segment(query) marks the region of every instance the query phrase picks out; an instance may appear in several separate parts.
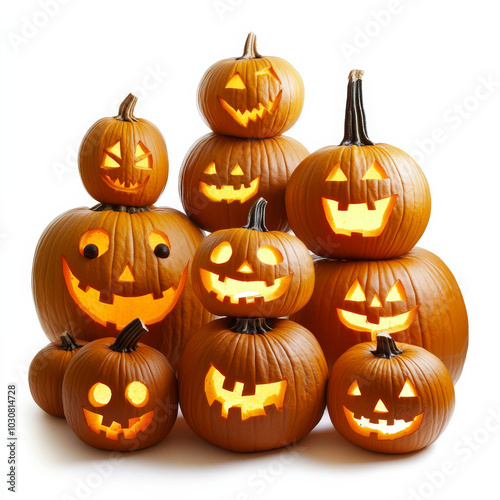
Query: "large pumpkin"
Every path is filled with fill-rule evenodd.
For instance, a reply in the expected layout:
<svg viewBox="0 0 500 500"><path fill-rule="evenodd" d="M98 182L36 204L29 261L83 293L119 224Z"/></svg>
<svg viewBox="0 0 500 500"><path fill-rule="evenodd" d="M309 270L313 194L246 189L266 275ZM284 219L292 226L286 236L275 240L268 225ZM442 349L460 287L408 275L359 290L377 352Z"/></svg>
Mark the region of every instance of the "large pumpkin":
<svg viewBox="0 0 500 500"><path fill-rule="evenodd" d="M314 276L312 260L304 244L292 235L277 231L268 231L265 225L265 213L266 201L260 197L250 209L247 226L240 228L219 230L205 238L195 253L192 278L194 291L207 309L215 315L239 317L265 317L269 318L287 316L298 310L306 304L310 297L314 286Z"/></svg>
<svg viewBox="0 0 500 500"><path fill-rule="evenodd" d="M183 161L179 182L181 201L188 216L200 227L211 232L215 230L241 226L245 224L249 209L259 196L268 200L266 224L269 229L274 230L286 231L290 230L285 209L285 192L286 184L295 167L308 155L308 151L298 141L284 136L258 140L237 138L211 133L201 138L193 145Z"/></svg>
<svg viewBox="0 0 500 500"><path fill-rule="evenodd" d="M171 208L152 208L144 211L132 213L118 211L77 208L60 215L44 231L36 248L33 266L33 290L36 309L44 331L51 340L58 338L58 332L67 330L77 337L87 340L113 336L135 317L141 317L149 330L142 341L162 351L176 369L185 344L192 333L210 318L192 291L190 280L190 268L194 253L203 238L202 232L183 214Z"/></svg>
<svg viewBox="0 0 500 500"><path fill-rule="evenodd" d="M290 178L286 191L286 208L289 221L294 233L317 255L333 258L352 259L385 259L399 256L409 251L417 242L425 230L430 216L431 200L427 180L417 163L405 152L393 146L371 142L367 136L362 97L361 78L363 71L353 70L349 76L344 138L340 146L328 146L313 153L300 163Z"/></svg>
<svg viewBox="0 0 500 500"><path fill-rule="evenodd" d="M84 185L91 196L101 203L116 205L145 206L153 204L164 190L168 176L168 160L166 144L162 135L155 125L144 119L134 117L133 112L137 98L131 94L122 103L117 116L100 119L87 132L80 146L78 162L80 174Z"/></svg>
<svg viewBox="0 0 500 500"><path fill-rule="evenodd" d="M281 58L261 55L256 51L256 36L251 32L247 38L242 57L224 59L211 66L203 76L198 89L198 108L210 128L217 133L239 137L265 138L280 135L290 128L297 120L303 107L304 91L302 78L292 65Z"/></svg>
<svg viewBox="0 0 500 500"><path fill-rule="evenodd" d="M171 429L176 419L178 409L177 382L172 368L164 356L156 350L137 341L147 330L140 320L136 319L124 328L116 338L99 339L87 344L69 364L63 382L62 393L65 416L70 427L83 442L98 448L120 451L133 451L153 445L162 439Z"/></svg>
<svg viewBox="0 0 500 500"><path fill-rule="evenodd" d="M357 343L375 340L376 334L382 331L388 331L395 340L423 347L436 355L443 361L455 382L459 378L465 361L468 344L468 321L466 307L459 287L453 275L446 265L435 254L417 247L398 259L371 261L335 261L327 259L318 259L314 262L316 279L314 292L308 304L291 318L313 332L321 344L330 367L342 353Z"/></svg>
<svg viewBox="0 0 500 500"><path fill-rule="evenodd" d="M184 352L179 373L179 399L183 415L194 432L213 444L233 451L246 452L267 450L284 446L301 438L313 429L323 415L328 370L321 348L312 334L299 325L288 320L276 320L261 331L258 319L241 322L232 318L224 318L205 324L190 340Z"/></svg>
<svg viewBox="0 0 500 500"><path fill-rule="evenodd" d="M340 434L356 445L376 452L393 453L405 453L418 450L434 442L446 427L452 415L455 401L453 383L445 366L437 357L420 347L395 342L385 331L377 335L376 342L362 343L352 347L341 356L333 367L328 386L327 404L332 423Z"/></svg>

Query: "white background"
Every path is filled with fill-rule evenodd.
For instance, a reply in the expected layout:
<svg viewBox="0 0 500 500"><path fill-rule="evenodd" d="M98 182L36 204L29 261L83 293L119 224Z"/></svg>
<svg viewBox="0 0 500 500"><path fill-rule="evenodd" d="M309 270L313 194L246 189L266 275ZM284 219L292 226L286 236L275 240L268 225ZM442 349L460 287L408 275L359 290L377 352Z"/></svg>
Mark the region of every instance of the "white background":
<svg viewBox="0 0 500 500"><path fill-rule="evenodd" d="M476 498L497 495L500 395L497 370L499 329L498 204L500 169L497 147L500 85L498 10L496 1L366 0L351 1L177 0L47 0L44 14L44 0L8 1L1 17L1 122L0 241L2 338L0 402L0 491L7 499L7 449L4 445L7 383L18 384L18 498L33 498L43 491L53 499L86 498L96 499L121 498L235 499L302 498L314 496L399 500L410 498ZM327 416L309 436L290 449L247 455L232 454L201 441L180 418L169 437L153 448L117 457L82 444L61 419L48 417L32 402L27 383L27 368L34 354L47 343L36 316L30 289L31 262L36 243L45 226L59 213L77 206L94 204L80 182L75 156L84 133L97 118L116 115L118 102L131 90L140 97L135 114L155 122L167 140L171 169L169 183L158 204L180 208L176 182L182 158L191 144L208 131L196 109L196 87L205 69L219 59L240 55L247 32L256 31L260 53L284 57L296 67L305 81L306 97L303 114L289 135L302 142L310 151L341 141L347 73L353 68L365 69L364 88L369 135L373 141L393 144L413 154L423 168L431 186L434 207L428 229L418 244L436 253L451 267L463 291L470 318L470 349L465 369L456 389L457 404L452 421L440 439L426 450L407 456L385 456L358 449L336 434Z"/></svg>

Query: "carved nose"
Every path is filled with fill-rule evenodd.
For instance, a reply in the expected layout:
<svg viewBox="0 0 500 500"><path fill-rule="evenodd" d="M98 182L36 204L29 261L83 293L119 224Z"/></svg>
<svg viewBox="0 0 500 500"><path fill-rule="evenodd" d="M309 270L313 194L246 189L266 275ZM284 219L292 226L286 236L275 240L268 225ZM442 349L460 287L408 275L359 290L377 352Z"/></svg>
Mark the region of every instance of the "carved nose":
<svg viewBox="0 0 500 500"><path fill-rule="evenodd" d="M118 279L119 282L135 282L135 279L130 264L126 264L125 268Z"/></svg>
<svg viewBox="0 0 500 500"><path fill-rule="evenodd" d="M249 262L247 261L245 261L237 270L237 272L246 273L253 273L254 271Z"/></svg>
<svg viewBox="0 0 500 500"><path fill-rule="evenodd" d="M379 399L375 407L374 412L383 413L387 413L388 411L388 410L385 405L381 399Z"/></svg>

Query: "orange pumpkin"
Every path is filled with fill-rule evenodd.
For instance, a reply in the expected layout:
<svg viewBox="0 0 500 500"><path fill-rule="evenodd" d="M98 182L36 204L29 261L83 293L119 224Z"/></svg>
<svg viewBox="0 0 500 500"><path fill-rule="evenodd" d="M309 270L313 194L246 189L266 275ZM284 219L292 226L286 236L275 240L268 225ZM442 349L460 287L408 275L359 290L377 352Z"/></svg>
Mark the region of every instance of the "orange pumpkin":
<svg viewBox="0 0 500 500"><path fill-rule="evenodd" d="M192 333L211 318L193 293L190 282L190 268L194 253L203 238L202 232L183 214L171 208L152 208L144 211L132 213L109 210L88 209L84 207L71 210L61 215L50 224L42 235L35 252L33 267L33 290L36 309L44 331L51 340L56 340L59 331L66 330L87 341L114 335L135 317L141 317L149 330L142 341L162 351L176 369L185 344Z"/></svg>
<svg viewBox="0 0 500 500"><path fill-rule="evenodd" d="M331 420L337 431L348 440L363 448L378 452L391 453L406 453L418 450L434 442L445 429L452 415L455 401L453 383L445 366L437 357L420 347L394 342L387 332L382 332L377 335L375 342L357 344L344 353L333 366L328 386L327 404Z"/></svg>
<svg viewBox="0 0 500 500"><path fill-rule="evenodd" d="M235 138L212 133L201 138L193 145L183 161L179 182L181 201L188 216L201 228L211 232L216 230L243 226L246 221L249 209L256 199L263 196L268 202L266 224L269 229L274 230L286 231L290 230L285 209L285 192L286 184L295 167L308 155L308 151L296 140L282 136L259 140Z"/></svg>
<svg viewBox="0 0 500 500"><path fill-rule="evenodd" d="M168 160L166 144L162 135L156 126L147 120L136 118L133 113L137 98L130 93L120 106L118 116L100 119L89 130L85 136L80 147L78 161L80 174L84 185L91 196L101 203L114 205L145 206L153 204L164 190L168 176Z"/></svg>
<svg viewBox="0 0 500 500"><path fill-rule="evenodd" d="M312 260L304 244L294 236L278 231L268 231L264 223L266 200L259 198L250 209L247 226L241 228L220 230L213 233L203 240L194 256L192 281L195 293L206 308L215 315L239 317L265 317L269 318L287 316L298 310L306 304L310 297L314 286L314 276Z"/></svg>
<svg viewBox="0 0 500 500"><path fill-rule="evenodd" d="M279 57L262 56L257 52L255 35L251 33L247 36L243 56L236 58L230 58L219 61L210 67L203 76L198 89L198 107L208 126L216 133L239 137L265 138L280 135L294 125L303 109L304 91L302 78L291 64Z"/></svg>
<svg viewBox="0 0 500 500"><path fill-rule="evenodd" d="M431 200L427 180L417 163L405 152L393 146L371 142L367 135L362 97L361 78L363 71L353 70L349 76L344 138L340 146L328 146L313 153L300 163L290 178L286 191L286 210L292 230L315 254L331 258L350 259L386 259L399 256L409 251L417 242L425 230L430 216Z"/></svg>
<svg viewBox="0 0 500 500"><path fill-rule="evenodd" d="M242 452L262 451L285 446L303 437L313 429L323 415L328 372L326 362L320 347L313 335L301 326L288 320L276 320L266 326L258 319L239 322L233 318L223 318L204 325L190 340L183 355L179 375L179 399L183 415L192 430L209 442L226 449Z"/></svg>
<svg viewBox="0 0 500 500"><path fill-rule="evenodd" d="M314 262L316 278L315 288L309 303L291 318L313 332L321 344L330 367L345 350L359 342L374 341L378 332L387 331L398 341L420 346L435 354L447 367L454 381L459 379L466 358L468 343L468 321L466 307L458 284L448 267L435 254L417 247L398 259L371 261L335 261L327 259L318 259Z"/></svg>
<svg viewBox="0 0 500 500"><path fill-rule="evenodd" d="M177 383L172 368L164 356L156 350L137 341L147 330L140 320L136 319L124 328L116 338L106 338L95 340L84 347L68 366L62 388L64 411L69 426L82 441L97 448L119 451L133 451L153 445L165 437L174 425L178 412Z"/></svg>

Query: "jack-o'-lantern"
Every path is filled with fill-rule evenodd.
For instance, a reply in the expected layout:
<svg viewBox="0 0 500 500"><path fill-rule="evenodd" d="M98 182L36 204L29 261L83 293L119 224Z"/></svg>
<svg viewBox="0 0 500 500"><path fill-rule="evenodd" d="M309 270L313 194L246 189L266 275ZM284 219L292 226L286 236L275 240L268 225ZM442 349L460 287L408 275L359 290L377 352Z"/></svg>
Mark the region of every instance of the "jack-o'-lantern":
<svg viewBox="0 0 500 500"><path fill-rule="evenodd" d="M298 142L290 138L281 136L259 140L235 138L211 133L198 140L187 154L182 165L179 183L181 200L188 216L200 227L211 232L220 229L239 227L245 224L249 209L260 196L268 200L266 224L269 229L274 230L289 231L289 226L285 209L285 192L286 184L295 167L308 155L307 150Z"/></svg>
<svg viewBox="0 0 500 500"><path fill-rule="evenodd" d="M60 417L64 417L62 398L62 384L64 374L69 363L73 357L83 345L87 344L87 341L77 340L68 332L64 332L60 337L60 341L51 343L38 352L31 362L28 373L28 380L31 394L34 400L39 407L46 412L52 415Z"/></svg>
<svg viewBox="0 0 500 500"><path fill-rule="evenodd" d="M81 440L90 445L99 448L120 451L133 451L153 445L165 437L173 426L177 416L177 383L172 367L160 352L138 341L147 330L140 320L136 319L124 328L116 338L106 338L95 340L80 350L68 366L64 379L62 391L65 416L70 427Z"/></svg>
<svg viewBox="0 0 500 500"><path fill-rule="evenodd" d="M182 358L179 373L179 399L182 411L187 423L199 436L216 445L230 450L242 452L263 451L287 445L303 437L313 429L323 414L328 373L326 362L318 342L311 333L299 325L289 320L276 320L268 323L262 318L245 319L223 318L204 325L189 341Z"/></svg>
<svg viewBox="0 0 500 500"><path fill-rule="evenodd" d="M312 260L304 244L294 236L278 231L268 231L264 223L266 200L259 198L249 211L248 224L242 228L226 229L216 231L203 240L194 256L192 281L195 293L206 308L215 315L239 317L273 317L288 316L305 305L309 299L314 285L314 276Z"/></svg>
<svg viewBox="0 0 500 500"><path fill-rule="evenodd" d="M219 61L210 67L203 76L198 89L198 107L209 127L216 133L239 137L265 138L280 135L290 128L297 120L303 107L304 91L302 78L291 64L279 57L262 56L257 52L255 35L251 33L247 36L243 56L236 58L230 58Z"/></svg>
<svg viewBox="0 0 500 500"><path fill-rule="evenodd" d="M163 136L155 125L144 119L136 118L133 113L137 98L130 93L120 105L118 116L100 119L89 129L80 146L78 162L80 174L84 185L91 196L101 203L114 205L145 206L153 204L164 190L168 176L168 158L166 145Z"/></svg>
<svg viewBox="0 0 500 500"><path fill-rule="evenodd" d="M135 317L141 317L149 330L142 341L162 351L176 369L184 346L191 334L211 317L193 294L190 282L190 266L195 251L203 237L202 232L183 214L171 208L155 208L133 213L102 209L74 208L56 218L45 230L36 249L33 267L33 290L37 312L46 335L53 341L61 330L71 331L80 338L87 340L113 336Z"/></svg>
<svg viewBox="0 0 500 500"><path fill-rule="evenodd" d="M330 417L337 431L348 440L359 446L376 452L393 453L405 453L418 450L434 442L446 427L454 409L454 389L452 380L444 364L435 356L424 349L413 345L395 343L387 332L377 333L376 342L360 343L344 353L333 366L328 387L327 403Z"/></svg>
<svg viewBox="0 0 500 500"><path fill-rule="evenodd" d="M389 260L369 261L335 261L327 259L316 259L314 263L316 279L314 292L308 304L291 318L313 332L321 344L330 367L343 352L357 343L374 340L378 332L387 331L398 341L421 346L438 356L447 367L454 381L459 379L466 358L468 343L468 321L466 308L460 289L454 276L440 258L428 251L418 247L401 257Z"/></svg>
<svg viewBox="0 0 500 500"><path fill-rule="evenodd" d="M349 76L344 139L339 146L328 146L313 153L300 163L290 178L286 191L286 208L289 221L294 233L317 255L333 258L352 259L386 259L399 256L409 251L417 242L426 228L430 215L431 201L427 180L417 163L407 154L396 147L380 143L374 144L367 136L362 97L361 77L364 72L354 69Z"/></svg>

